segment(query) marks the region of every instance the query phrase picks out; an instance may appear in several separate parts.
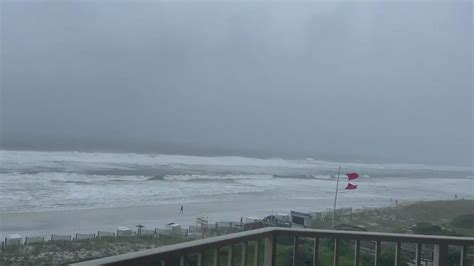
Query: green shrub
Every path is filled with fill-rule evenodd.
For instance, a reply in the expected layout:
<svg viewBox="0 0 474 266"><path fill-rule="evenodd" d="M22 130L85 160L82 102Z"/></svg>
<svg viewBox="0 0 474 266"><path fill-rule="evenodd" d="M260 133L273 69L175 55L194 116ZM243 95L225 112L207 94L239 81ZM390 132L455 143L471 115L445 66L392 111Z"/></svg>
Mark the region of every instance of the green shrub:
<svg viewBox="0 0 474 266"><path fill-rule="evenodd" d="M463 215L455 217L452 221L451 224L456 227L470 229L474 228L474 213L470 213L472 214Z"/></svg>

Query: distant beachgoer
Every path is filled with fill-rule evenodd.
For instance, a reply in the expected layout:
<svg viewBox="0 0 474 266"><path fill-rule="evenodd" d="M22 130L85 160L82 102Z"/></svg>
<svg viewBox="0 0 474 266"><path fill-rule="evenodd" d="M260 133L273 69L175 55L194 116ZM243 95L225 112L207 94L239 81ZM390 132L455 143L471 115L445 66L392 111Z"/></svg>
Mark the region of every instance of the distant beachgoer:
<svg viewBox="0 0 474 266"><path fill-rule="evenodd" d="M395 205L398 205L398 200L395 200Z"/></svg>
<svg viewBox="0 0 474 266"><path fill-rule="evenodd" d="M240 225L244 224L243 223L243 217L241 217L240 220Z"/></svg>
<svg viewBox="0 0 474 266"><path fill-rule="evenodd" d="M456 195L458 194L455 194L455 198L456 200L458 196Z"/></svg>
<svg viewBox="0 0 474 266"><path fill-rule="evenodd" d="M184 209L183 205L181 205L180 210L180 214L183 214L184 213Z"/></svg>

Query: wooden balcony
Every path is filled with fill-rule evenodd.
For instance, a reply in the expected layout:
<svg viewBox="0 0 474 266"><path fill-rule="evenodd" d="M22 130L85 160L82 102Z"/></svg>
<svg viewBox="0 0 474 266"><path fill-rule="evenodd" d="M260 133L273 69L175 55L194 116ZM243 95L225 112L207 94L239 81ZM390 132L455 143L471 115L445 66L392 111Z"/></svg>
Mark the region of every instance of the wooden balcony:
<svg viewBox="0 0 474 266"><path fill-rule="evenodd" d="M206 265L222 266L221 250L227 250L225 265L234 266L235 262L234 257L239 256L239 265L246 266L255 266L262 265L258 258L263 257L263 265L270 266L276 265L276 257L277 239L292 239L292 252L290 258L293 266L308 265L307 260L304 265L301 260L298 247L304 238L307 244L310 240L312 256L310 266L321 266L320 254L321 250L320 244L322 239L333 241L333 266L339 265L341 241L350 241L353 252L353 266L360 266L361 251L374 255L374 265L383 266L379 260L381 252L382 243L390 243L395 252L393 264L397 266L402 265L402 259L411 250L403 247L408 245L413 248L414 255L411 259L415 265L421 265L422 253L427 253L424 247L429 246L428 250L432 253L431 262L434 266L448 266L449 246L455 246L460 247L460 260L458 265L467 266L467 251L469 246L474 246L474 237L454 237L423 235L399 234L326 230L275 228L271 227L193 241L109 257L73 264L77 266L92 265L159 265L163 266L174 265L184 266L189 265L195 265L202 266L206 254ZM251 263L247 260L250 249L254 259ZM240 246L238 254L234 251L236 246ZM367 249L367 243L371 243L372 248Z"/></svg>

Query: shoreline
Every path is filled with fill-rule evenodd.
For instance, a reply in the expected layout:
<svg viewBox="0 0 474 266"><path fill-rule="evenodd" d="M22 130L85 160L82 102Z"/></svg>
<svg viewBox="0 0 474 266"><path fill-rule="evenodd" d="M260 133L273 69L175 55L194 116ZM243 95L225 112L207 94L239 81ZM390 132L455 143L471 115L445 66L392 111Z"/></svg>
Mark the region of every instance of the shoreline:
<svg viewBox="0 0 474 266"><path fill-rule="evenodd" d="M269 202L253 198L248 200L230 201L189 203L184 205L184 214L179 214L180 204L174 204L152 205L106 208L71 210L58 210L34 212L0 213L0 234L2 238L9 234L15 233L25 236L47 236L56 234L94 233L98 230L113 231L119 226L125 226L133 228L136 224L142 224L149 228L164 228L166 223L175 222L185 226L194 225L197 217L203 215L208 216L210 222L229 220L237 221L242 217L253 216L262 217L281 210L290 209L305 201L307 206L311 201L294 200L280 201L276 202L274 209L269 208ZM242 206L253 206L246 209Z"/></svg>
<svg viewBox="0 0 474 266"><path fill-rule="evenodd" d="M333 199L276 199L264 196L253 196L253 197L230 200L184 203L184 213L179 215L179 208L182 204L169 204L103 208L71 210L57 210L33 212L0 213L0 237L15 233L23 236L49 236L53 234L93 233L99 230L110 231L115 231L117 226L135 227L138 223L150 228L164 228L167 223L173 222L182 224L183 226L194 225L197 217L202 215L207 216L210 222L225 221L237 221L242 217L257 217L262 218L273 213L288 213L292 210L304 212L315 211L324 211L332 205ZM338 207L351 207L348 202L341 201ZM389 207L391 201L387 201L375 207ZM362 209L363 205L355 205L353 209Z"/></svg>

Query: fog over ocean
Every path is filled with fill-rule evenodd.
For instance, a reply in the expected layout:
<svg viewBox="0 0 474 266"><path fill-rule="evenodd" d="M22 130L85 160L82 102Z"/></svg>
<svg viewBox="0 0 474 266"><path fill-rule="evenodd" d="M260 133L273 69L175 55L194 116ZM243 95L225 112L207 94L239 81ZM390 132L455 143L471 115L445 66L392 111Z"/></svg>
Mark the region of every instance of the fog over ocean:
<svg viewBox="0 0 474 266"><path fill-rule="evenodd" d="M209 157L151 154L117 153L55 152L25 151L8 151L2 150L0 156L0 213L49 211L106 208L171 204L212 203L219 204L224 201L237 202L245 200L258 199L268 202L268 209L278 209L278 202L302 200L293 208L303 210L324 210L331 207L335 189L338 165L342 165L342 174L354 171L360 173L361 177L353 182L359 186L357 190L345 191L346 179L341 175L340 192L340 205L354 208L388 206L396 199L400 202L420 200L433 200L452 199L456 193L458 197L472 198L474 193L474 181L471 168L414 164L391 164L341 163L311 159L291 160L276 158L262 159L242 157Z"/></svg>

